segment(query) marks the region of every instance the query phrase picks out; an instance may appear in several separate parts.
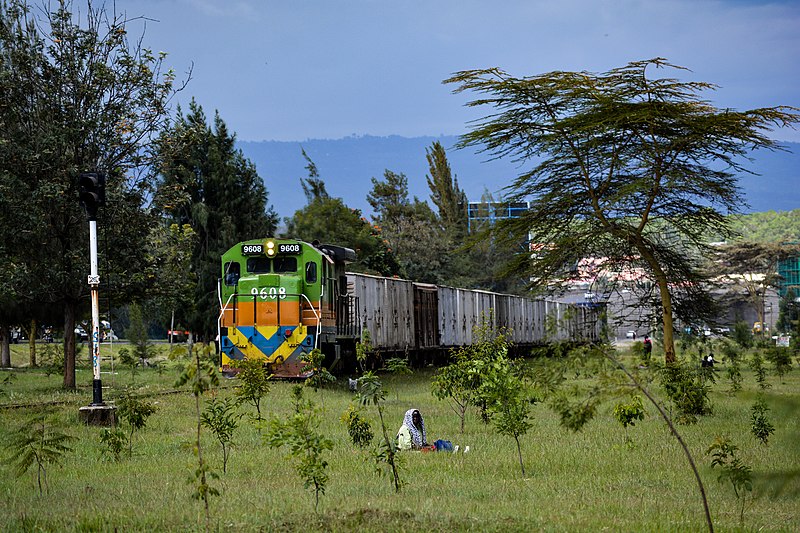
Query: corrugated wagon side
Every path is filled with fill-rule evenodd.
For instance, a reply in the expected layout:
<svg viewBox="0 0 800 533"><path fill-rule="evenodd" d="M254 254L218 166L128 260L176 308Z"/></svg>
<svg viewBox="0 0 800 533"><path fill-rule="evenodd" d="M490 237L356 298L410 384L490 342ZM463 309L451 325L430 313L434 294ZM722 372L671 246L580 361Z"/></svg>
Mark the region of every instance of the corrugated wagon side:
<svg viewBox="0 0 800 533"><path fill-rule="evenodd" d="M374 348L385 351L395 351L399 352L414 349L416 345L414 317L414 293L412 281L393 278L387 278L357 273L347 273L348 286L352 287L359 308L358 313L361 323L361 329L369 332L371 342Z"/></svg>

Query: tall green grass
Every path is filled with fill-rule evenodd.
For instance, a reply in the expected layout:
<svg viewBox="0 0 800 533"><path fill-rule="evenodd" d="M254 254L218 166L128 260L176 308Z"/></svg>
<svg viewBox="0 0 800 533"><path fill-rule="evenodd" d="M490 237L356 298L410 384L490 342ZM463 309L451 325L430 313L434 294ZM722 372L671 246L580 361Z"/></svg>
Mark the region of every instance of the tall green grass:
<svg viewBox="0 0 800 533"><path fill-rule="evenodd" d="M626 445L624 429L612 418L613 403L602 406L596 418L578 434L560 428L557 416L541 403L534 406L534 428L521 440L528 477L521 477L513 440L497 436L470 411L464 435L459 434L459 420L446 403L435 400L430 391L431 369L408 376L385 376L387 416L395 433L407 408L418 407L425 417L429 442L441 437L472 449L468 454L405 452L401 467L402 491L396 495L388 477L375 475L375 464L369 453L352 445L340 417L353 397L343 382L325 390L323 433L334 441L334 450L325 456L330 464L330 479L317 516L313 509L313 494L304 487L282 452L263 445L258 431L245 420L237 431L226 475L222 475L222 449L209 433L204 436L204 454L221 477L215 483L222 496L212 499L212 516L219 531L521 531L542 530L565 531L703 531L706 525L696 485L682 451L650 405L646 419L627 430L634 444ZM134 435L134 457L116 463L105 458L99 438L100 429L79 424L78 408L91 402L91 373L87 367L77 378L87 383L76 393L62 393L58 374L48 379L38 369L15 370L18 379L5 386L0 406L22 399L29 402L57 397L69 403L44 407L79 441L60 468L49 468L49 492L39 497L32 472L16 480L5 462L0 467L0 530L9 531L183 531L204 529L201 504L189 497L193 489L187 482L195 462L190 450L194 426L192 396L188 393L158 395L173 387L176 369L146 370L136 376L137 389L158 405L146 428ZM780 381L771 374L766 396L775 432L766 448L750 435L750 409L757 390L754 376L744 367L744 391L731 396L722 370L711 393L714 415L702 417L696 425L679 427L701 469L715 526L720 531L800 531L800 372L796 369ZM719 483L704 452L717 435L729 436L739 447L740 458L753 469L753 500L746 508L744 524L740 526L738 503L729 485ZM291 383L275 382L262 411L284 418L291 413ZM25 422L33 408L1 408L0 435ZM232 396L236 380L225 380L217 395ZM115 384L117 391L129 382L129 373L120 369ZM373 408L365 413L377 430L377 415ZM319 403L319 395L309 390L306 395ZM105 396L113 400L116 390L109 390Z"/></svg>

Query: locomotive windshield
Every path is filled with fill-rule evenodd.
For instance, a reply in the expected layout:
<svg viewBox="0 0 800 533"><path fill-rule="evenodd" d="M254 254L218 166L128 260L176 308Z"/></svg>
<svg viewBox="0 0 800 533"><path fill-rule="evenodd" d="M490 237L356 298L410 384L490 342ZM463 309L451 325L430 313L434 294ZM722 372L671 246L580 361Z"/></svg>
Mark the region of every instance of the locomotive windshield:
<svg viewBox="0 0 800 533"><path fill-rule="evenodd" d="M265 257L251 257L247 259L247 272L255 274L274 273L293 273L297 272L297 257L277 257L273 259Z"/></svg>

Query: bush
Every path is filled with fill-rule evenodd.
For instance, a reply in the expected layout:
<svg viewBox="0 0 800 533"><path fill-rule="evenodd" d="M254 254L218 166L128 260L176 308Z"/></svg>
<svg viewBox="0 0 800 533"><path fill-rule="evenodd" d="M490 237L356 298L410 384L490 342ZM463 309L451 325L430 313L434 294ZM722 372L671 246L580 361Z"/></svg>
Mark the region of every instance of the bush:
<svg viewBox="0 0 800 533"><path fill-rule="evenodd" d="M673 363L665 366L660 373L661 383L670 399L678 412L676 421L683 424L694 424L697 420L697 416L705 415L711 413L710 401L708 397L710 388L697 368L679 363Z"/></svg>

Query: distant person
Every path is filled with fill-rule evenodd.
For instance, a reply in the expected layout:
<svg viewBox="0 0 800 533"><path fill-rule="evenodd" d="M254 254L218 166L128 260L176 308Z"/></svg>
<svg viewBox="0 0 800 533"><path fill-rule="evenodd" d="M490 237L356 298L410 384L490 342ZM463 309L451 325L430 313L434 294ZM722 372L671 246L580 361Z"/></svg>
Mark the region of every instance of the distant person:
<svg viewBox="0 0 800 533"><path fill-rule="evenodd" d="M424 422L422 415L417 409L408 409L404 416L403 423L400 428L397 435L397 441L398 449L403 450L421 450L428 447Z"/></svg>
<svg viewBox="0 0 800 533"><path fill-rule="evenodd" d="M648 335L645 335L643 342L643 348L645 359L649 359L652 351L652 344L651 340Z"/></svg>

